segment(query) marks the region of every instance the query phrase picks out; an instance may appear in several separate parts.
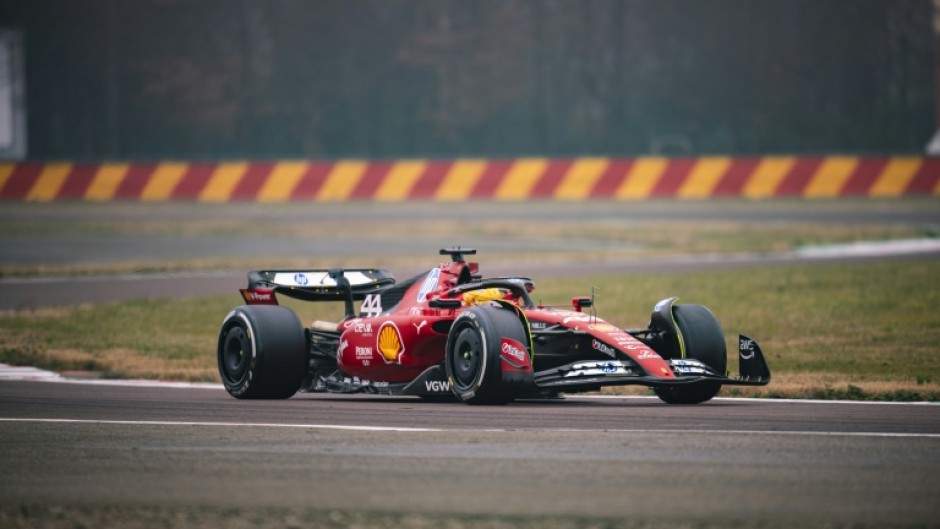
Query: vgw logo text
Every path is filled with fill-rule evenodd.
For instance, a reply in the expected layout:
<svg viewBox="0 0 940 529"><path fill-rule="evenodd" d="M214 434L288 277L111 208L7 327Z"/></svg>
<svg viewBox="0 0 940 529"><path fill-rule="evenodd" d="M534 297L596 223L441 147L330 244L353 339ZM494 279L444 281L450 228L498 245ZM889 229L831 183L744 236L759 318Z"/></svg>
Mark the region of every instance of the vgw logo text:
<svg viewBox="0 0 940 529"><path fill-rule="evenodd" d="M450 392L450 383L445 381L425 381L426 390L430 392L440 393L445 392Z"/></svg>

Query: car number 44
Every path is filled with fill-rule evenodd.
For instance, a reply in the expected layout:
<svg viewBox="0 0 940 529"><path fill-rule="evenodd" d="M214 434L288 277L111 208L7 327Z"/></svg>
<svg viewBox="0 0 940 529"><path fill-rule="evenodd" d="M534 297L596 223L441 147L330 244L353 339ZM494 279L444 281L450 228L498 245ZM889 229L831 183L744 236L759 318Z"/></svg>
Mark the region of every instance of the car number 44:
<svg viewBox="0 0 940 529"><path fill-rule="evenodd" d="M381 294L368 294L363 302L359 311L365 316L373 317L379 315L382 311Z"/></svg>

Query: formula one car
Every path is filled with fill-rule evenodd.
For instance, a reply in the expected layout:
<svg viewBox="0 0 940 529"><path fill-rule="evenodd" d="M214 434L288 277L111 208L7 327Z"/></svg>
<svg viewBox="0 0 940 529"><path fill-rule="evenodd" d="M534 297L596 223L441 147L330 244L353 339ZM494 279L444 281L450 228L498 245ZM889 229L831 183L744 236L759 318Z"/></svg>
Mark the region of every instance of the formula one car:
<svg viewBox="0 0 940 529"><path fill-rule="evenodd" d="M535 285L525 277L482 278L478 264L464 261L475 249L441 249L451 260L398 284L388 271L375 269L282 270L248 272L248 288L240 289L246 305L235 308L224 319L218 336L218 364L224 386L231 395L239 399L290 398L296 391L412 395L433 399L452 398L470 404L503 404L518 398L543 398L619 385L649 385L660 399L669 404L697 404L713 398L723 385L767 385L771 375L757 342L743 335L739 336L739 376L728 377L725 336L713 313L703 306L676 304L672 297L655 304L648 327L626 331L595 316L593 297L574 297L571 310L536 305L529 296ZM293 311L278 304L277 295L313 302L332 301L345 304L345 318L338 323L317 321L305 327Z"/></svg>

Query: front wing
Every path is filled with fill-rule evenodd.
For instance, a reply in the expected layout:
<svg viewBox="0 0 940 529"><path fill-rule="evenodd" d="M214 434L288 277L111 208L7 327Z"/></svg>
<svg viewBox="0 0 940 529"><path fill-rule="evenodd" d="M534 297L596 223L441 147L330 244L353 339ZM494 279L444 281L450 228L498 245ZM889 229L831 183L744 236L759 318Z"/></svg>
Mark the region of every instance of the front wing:
<svg viewBox="0 0 940 529"><path fill-rule="evenodd" d="M667 361L676 376L672 378L665 378L647 373L636 363L629 359L577 361L563 366L534 373L534 382L538 388L553 389L560 391L592 391L604 386L633 385L641 385L653 387L661 387L693 384L705 381L726 385L759 386L767 385L770 381L771 376L762 352L757 342L743 335L739 335L739 373L737 377L730 377L723 373L718 373L704 363L693 359L671 359Z"/></svg>

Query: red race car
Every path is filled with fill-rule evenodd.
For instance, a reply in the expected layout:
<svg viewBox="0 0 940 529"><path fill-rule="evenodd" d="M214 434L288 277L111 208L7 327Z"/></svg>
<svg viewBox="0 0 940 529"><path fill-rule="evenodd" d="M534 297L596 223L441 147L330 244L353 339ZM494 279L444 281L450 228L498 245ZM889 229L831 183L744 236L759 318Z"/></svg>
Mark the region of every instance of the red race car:
<svg viewBox="0 0 940 529"><path fill-rule="evenodd" d="M248 288L240 290L247 304L233 309L223 320L218 339L218 365L225 388L236 398L289 398L297 392L369 393L457 399L470 404L503 404L518 398L542 398L618 385L649 385L660 399L671 404L697 404L713 398L723 385L767 385L771 374L757 342L743 335L739 337L739 376L730 378L726 373L727 357L724 333L712 312L703 306L675 304L676 298L668 298L655 305L647 328L624 330L595 316L592 297L574 297L571 310L536 305L529 294L535 287L530 279L521 277L482 278L478 265L463 258L476 253L475 249L441 249L451 260L401 283L382 269L348 269L255 271L248 273ZM345 317L340 323L316 321L306 328L292 310L278 305L278 294L310 302L332 301L345 303Z"/></svg>

